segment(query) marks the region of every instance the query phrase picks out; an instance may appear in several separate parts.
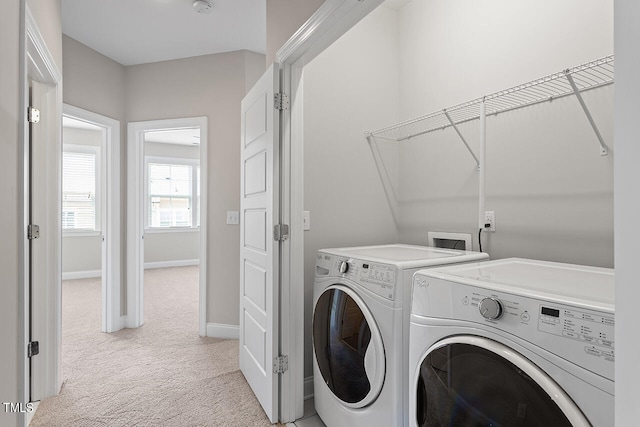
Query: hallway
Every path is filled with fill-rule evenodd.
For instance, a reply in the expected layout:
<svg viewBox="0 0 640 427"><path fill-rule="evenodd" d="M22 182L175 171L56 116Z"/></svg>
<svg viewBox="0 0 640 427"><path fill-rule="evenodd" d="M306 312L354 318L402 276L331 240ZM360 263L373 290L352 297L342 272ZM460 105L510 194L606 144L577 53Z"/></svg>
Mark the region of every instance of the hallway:
<svg viewBox="0 0 640 427"><path fill-rule="evenodd" d="M42 401L30 426L223 426L266 426L270 424L238 368L238 341L198 337L198 266L145 270L145 325L137 329L124 329L111 335L100 332L100 279L71 280L63 282L63 312L62 375L64 382L61 395Z"/></svg>

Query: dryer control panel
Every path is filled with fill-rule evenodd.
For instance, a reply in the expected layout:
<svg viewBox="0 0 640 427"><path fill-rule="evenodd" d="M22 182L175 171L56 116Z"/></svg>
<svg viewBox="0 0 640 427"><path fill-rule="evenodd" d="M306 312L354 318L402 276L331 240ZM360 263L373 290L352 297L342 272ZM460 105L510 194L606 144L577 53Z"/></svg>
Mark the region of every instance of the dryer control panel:
<svg viewBox="0 0 640 427"><path fill-rule="evenodd" d="M343 277L355 282L358 285L388 300L395 300L396 296L396 280L398 273L395 266L387 264L372 262L320 253L318 253L316 261L316 277L324 276L333 277Z"/></svg>

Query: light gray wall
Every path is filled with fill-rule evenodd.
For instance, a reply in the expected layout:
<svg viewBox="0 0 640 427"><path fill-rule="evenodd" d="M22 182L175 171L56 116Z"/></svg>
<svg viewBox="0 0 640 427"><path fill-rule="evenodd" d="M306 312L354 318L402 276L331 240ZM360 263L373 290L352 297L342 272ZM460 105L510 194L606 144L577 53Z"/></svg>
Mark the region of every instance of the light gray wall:
<svg viewBox="0 0 640 427"><path fill-rule="evenodd" d="M183 232L154 230L145 232L144 247L144 263L153 263L170 261L193 260L200 258L199 243L200 235L199 231L187 231ZM200 147L165 143L161 143L145 142L145 156L154 156L193 159L199 159L200 155Z"/></svg>
<svg viewBox="0 0 640 427"><path fill-rule="evenodd" d="M490 2L431 0L415 0L399 11L400 47L400 106L402 119L433 112L613 53L613 0L585 3L579 0L558 3L552 0L525 3L502 0ZM570 97L489 118L487 124L486 210L496 211L496 233L483 233L483 248L494 258L515 256L609 267L613 267L613 150L608 157L600 157L597 140L575 98ZM451 231L472 233L477 250L478 173L474 162L452 128L402 143L400 169L400 241L425 244L427 231ZM613 87L586 93L584 97L608 145L613 146ZM477 121L460 127L473 149L478 153L479 125ZM578 8L581 19L573 19Z"/></svg>
<svg viewBox="0 0 640 427"><path fill-rule="evenodd" d="M127 121L139 121L201 116L208 116L208 146L209 196L208 205L207 268L208 272L207 295L208 322L235 325L239 324L239 226L226 225L226 210L239 210L240 178L240 147L238 143L240 136L240 102L246 92L246 88L254 83L246 80L246 76L257 76L264 67L264 62L257 61L253 53L241 51L127 67ZM247 71L247 67L256 68L254 72Z"/></svg>
<svg viewBox="0 0 640 427"><path fill-rule="evenodd" d="M176 144L165 143L145 142L144 145L144 152L145 156L169 157L191 159L200 159L200 146L191 146Z"/></svg>
<svg viewBox="0 0 640 427"><path fill-rule="evenodd" d="M304 209L311 212L311 230L305 232L305 376L312 375L311 325L313 284L316 251L321 248L397 242L398 236L369 147L364 136L364 131L398 118L397 17L395 11L379 7L357 26L336 42L306 67L304 73Z"/></svg>
<svg viewBox="0 0 640 427"><path fill-rule="evenodd" d="M100 147L102 143L102 130L83 129L70 127L63 127L63 144L85 145L90 146L96 146Z"/></svg>
<svg viewBox="0 0 640 427"><path fill-rule="evenodd" d="M63 274L73 272L84 272L101 270L102 240L100 236L89 236L75 235L68 233L63 233L62 244L62 270ZM102 131L64 127L63 130L63 144L85 145L92 146L101 146L102 140Z"/></svg>
<svg viewBox="0 0 640 427"><path fill-rule="evenodd" d="M633 0L615 0L615 45L616 67L615 126L616 151L615 164L615 211L616 319L616 427L631 427L637 425L640 414L640 407L637 403L638 387L640 380L640 368L637 362L640 346L637 330L637 303L640 298L640 288L637 281L640 276L639 250L640 230L637 225L640 214L640 194L638 187L640 172L638 165L640 158L640 145L637 140L640 130L640 105L638 101L640 94L640 83L638 79L638 69L640 69L640 26L638 22L640 15L640 3Z"/></svg>
<svg viewBox="0 0 640 427"><path fill-rule="evenodd" d="M266 0L266 67L270 66L276 59L276 53L282 46L298 29L324 2L324 0Z"/></svg>
<svg viewBox="0 0 640 427"><path fill-rule="evenodd" d="M75 236L67 234L63 235L62 252L62 273L95 272L99 272L102 267L102 240L101 236Z"/></svg>
<svg viewBox="0 0 640 427"><path fill-rule="evenodd" d="M175 232L146 232L144 240L144 263L154 263L176 261L197 260L200 256L199 246L200 240L200 231Z"/></svg>
<svg viewBox="0 0 640 427"><path fill-rule="evenodd" d="M0 251L4 254L0 258L0 269L3 278L2 293L0 300L0 333L3 343L0 349L0 401L5 402L19 402L21 397L19 394L21 375L18 356L23 354L19 350L19 298L22 272L19 263L19 243L22 239L21 220L23 213L21 206L19 166L22 162L19 139L20 84L18 67L19 61L19 38L20 6L19 2L3 2L0 6L0 50L2 58L0 62L0 124L0 149L2 153L0 160L0 180L4 183L6 200L0 212L0 232L3 237L0 242ZM17 415L0 411L0 426L12 426L17 424Z"/></svg>
<svg viewBox="0 0 640 427"><path fill-rule="evenodd" d="M123 248L120 259L121 265L121 313L126 315L126 207L124 203L127 197L126 162L126 142L125 93L126 89L125 72L125 67L67 36L63 34L62 38L63 54L63 102L119 121L120 127L121 189L120 187L122 209L120 213L121 235L121 247Z"/></svg>
<svg viewBox="0 0 640 427"><path fill-rule="evenodd" d="M125 67L90 48L63 34L63 54L64 66L63 70L64 90L64 102L71 105L112 118L119 121L121 125L121 149L122 159L125 160L126 150L125 137L126 133L125 106ZM127 187L125 182L123 187Z"/></svg>

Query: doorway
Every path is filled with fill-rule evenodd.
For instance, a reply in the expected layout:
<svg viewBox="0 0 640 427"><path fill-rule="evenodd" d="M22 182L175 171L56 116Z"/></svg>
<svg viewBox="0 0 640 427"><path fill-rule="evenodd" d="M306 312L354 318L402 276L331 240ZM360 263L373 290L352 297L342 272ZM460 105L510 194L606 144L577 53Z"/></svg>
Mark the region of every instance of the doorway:
<svg viewBox="0 0 640 427"><path fill-rule="evenodd" d="M103 332L114 332L124 327L121 317L120 219L120 177L119 173L120 153L120 124L116 120L69 105L63 104L63 176L62 193L63 279L73 279L93 277L101 277L101 327Z"/></svg>
<svg viewBox="0 0 640 427"><path fill-rule="evenodd" d="M174 119L128 123L128 226L127 237L129 244L127 270L127 327L134 328L144 324L144 268L199 265L199 311L198 334L206 337L206 279L207 157L207 117L194 118Z"/></svg>

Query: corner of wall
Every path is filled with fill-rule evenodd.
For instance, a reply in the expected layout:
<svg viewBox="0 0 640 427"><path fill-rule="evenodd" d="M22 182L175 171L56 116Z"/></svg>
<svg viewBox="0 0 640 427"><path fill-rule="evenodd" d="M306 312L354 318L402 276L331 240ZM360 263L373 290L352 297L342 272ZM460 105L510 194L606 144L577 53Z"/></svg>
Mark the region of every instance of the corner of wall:
<svg viewBox="0 0 640 427"><path fill-rule="evenodd" d="M255 84L258 80L264 73L266 70L265 62L266 64L266 55L253 52L249 51L245 51L245 93L247 93Z"/></svg>

